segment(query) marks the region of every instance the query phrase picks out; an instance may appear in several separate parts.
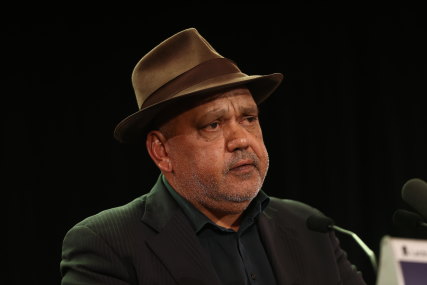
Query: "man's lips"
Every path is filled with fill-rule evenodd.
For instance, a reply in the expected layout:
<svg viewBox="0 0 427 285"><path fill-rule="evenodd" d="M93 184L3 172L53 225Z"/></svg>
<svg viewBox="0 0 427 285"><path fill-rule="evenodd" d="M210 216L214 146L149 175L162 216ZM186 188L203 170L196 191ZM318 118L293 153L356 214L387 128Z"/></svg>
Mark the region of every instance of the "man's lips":
<svg viewBox="0 0 427 285"><path fill-rule="evenodd" d="M255 167L255 162L252 160L242 160L234 164L230 167L230 170L235 170L242 169L248 167Z"/></svg>

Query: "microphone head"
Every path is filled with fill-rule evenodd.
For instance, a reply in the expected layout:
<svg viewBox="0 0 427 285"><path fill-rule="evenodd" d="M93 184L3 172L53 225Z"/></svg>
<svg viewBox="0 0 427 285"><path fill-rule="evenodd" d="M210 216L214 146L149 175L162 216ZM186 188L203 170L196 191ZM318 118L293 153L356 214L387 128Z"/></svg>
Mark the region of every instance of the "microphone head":
<svg viewBox="0 0 427 285"><path fill-rule="evenodd" d="M325 233L331 230L333 225L334 225L334 221L330 218L323 215L317 214L319 215L313 215L309 217L306 221L306 226L311 230L318 232Z"/></svg>
<svg viewBox="0 0 427 285"><path fill-rule="evenodd" d="M405 183L402 188L402 199L417 211L423 218L427 219L427 183L419 178L412 178Z"/></svg>

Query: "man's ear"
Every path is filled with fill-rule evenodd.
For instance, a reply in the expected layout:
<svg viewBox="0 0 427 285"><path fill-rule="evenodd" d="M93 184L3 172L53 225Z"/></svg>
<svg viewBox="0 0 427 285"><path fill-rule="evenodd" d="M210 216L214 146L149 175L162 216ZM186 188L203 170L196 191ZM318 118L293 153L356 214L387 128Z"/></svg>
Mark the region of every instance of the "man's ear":
<svg viewBox="0 0 427 285"><path fill-rule="evenodd" d="M161 171L168 172L172 172L172 166L165 144L167 141L166 137L159 131L153 130L148 133L146 139L146 147L148 152L154 163L158 166Z"/></svg>

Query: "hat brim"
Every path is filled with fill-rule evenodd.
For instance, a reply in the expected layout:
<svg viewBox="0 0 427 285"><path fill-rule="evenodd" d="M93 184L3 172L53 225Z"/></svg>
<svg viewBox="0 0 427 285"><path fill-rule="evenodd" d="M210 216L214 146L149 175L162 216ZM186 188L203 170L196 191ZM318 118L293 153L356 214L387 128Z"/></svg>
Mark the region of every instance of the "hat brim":
<svg viewBox="0 0 427 285"><path fill-rule="evenodd" d="M114 136L119 142L126 143L133 143L140 142L145 139L147 128L152 120L163 112L167 112L167 108L172 104L175 104L182 99L192 97L200 97L223 89L241 85L246 85L251 92L257 104L261 103L277 89L283 78L283 74L279 73L275 73L267 75L253 75L249 76L242 73L237 73L217 77L197 84L187 89L183 90L167 99L146 107L143 107L138 111L128 116L118 123L114 130Z"/></svg>

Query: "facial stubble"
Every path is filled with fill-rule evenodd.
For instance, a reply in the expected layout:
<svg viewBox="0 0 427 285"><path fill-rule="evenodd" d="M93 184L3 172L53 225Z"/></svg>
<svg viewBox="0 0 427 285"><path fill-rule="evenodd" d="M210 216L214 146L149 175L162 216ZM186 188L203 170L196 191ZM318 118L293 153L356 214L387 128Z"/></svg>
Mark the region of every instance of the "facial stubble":
<svg viewBox="0 0 427 285"><path fill-rule="evenodd" d="M269 167L269 159L267 151L265 154L266 160L266 164L264 173L262 172L260 160L254 153L244 150L240 150L235 152L230 160L226 164L221 176L223 179L219 181L212 176L201 175L202 173L189 170L189 173L186 174L185 185L181 185L187 189L184 195L186 199L202 207L213 211L227 213L238 213L245 209L257 195L261 189ZM241 174L234 173L232 167L241 160L249 160L253 162L254 171ZM255 175L259 176L257 181L249 185L245 186L245 182L249 181ZM227 189L227 179L236 180L236 182ZM242 187L246 188L242 191Z"/></svg>

